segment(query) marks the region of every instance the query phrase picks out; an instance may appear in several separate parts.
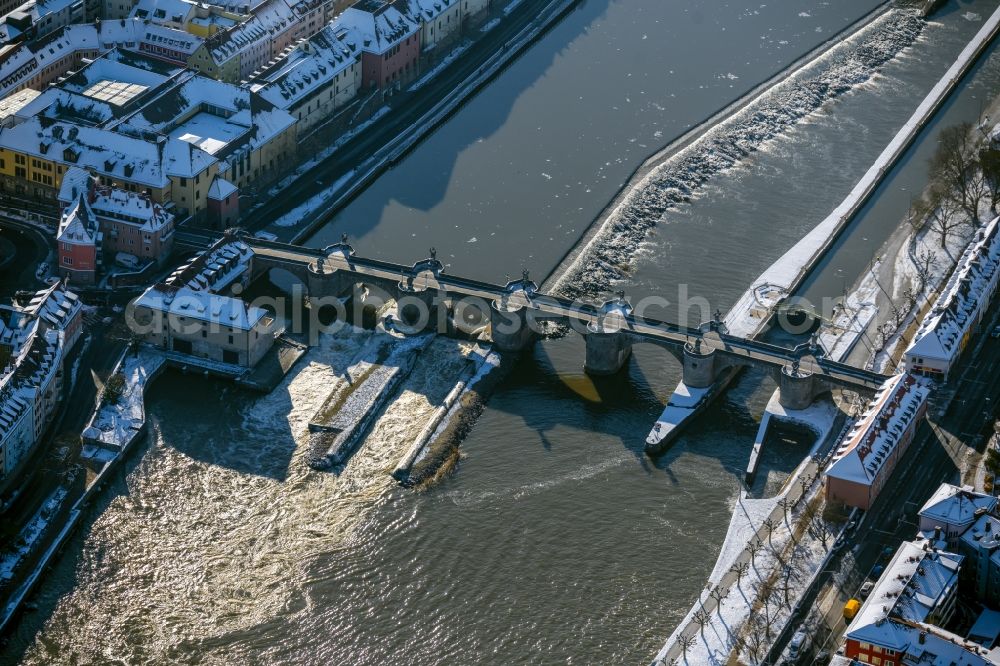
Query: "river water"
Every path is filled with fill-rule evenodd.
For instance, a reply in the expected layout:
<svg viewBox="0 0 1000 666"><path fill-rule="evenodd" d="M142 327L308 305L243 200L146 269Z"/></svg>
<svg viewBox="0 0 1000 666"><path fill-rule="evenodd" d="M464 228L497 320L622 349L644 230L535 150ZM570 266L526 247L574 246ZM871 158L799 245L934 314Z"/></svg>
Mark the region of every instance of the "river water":
<svg viewBox="0 0 1000 666"><path fill-rule="evenodd" d="M35 597L40 609L20 622L3 656L33 663L386 663L638 663L650 659L703 586L724 535L759 415L774 385L748 372L665 455L652 462L641 453L644 437L680 375L675 360L653 349L637 348L627 373L595 381L582 374L583 344L577 336L542 341L515 365L466 439L456 472L428 491L400 490L387 476L419 424L461 371L451 344L438 343L341 475L311 472L305 464L304 425L371 334L357 331L315 348L276 392L254 397L224 384L166 375L150 393L151 438L94 508ZM587 1L314 239L317 245L348 229L360 253L412 261L416 247L436 245L455 273L495 279L525 263L542 274L553 267L642 158L877 3L773 0L748 9L733 3ZM668 212L635 257L625 286L634 294L673 294L682 281L723 309L768 265L836 204L877 154L997 3L984 1L954 4L878 75L825 105L737 168L711 180L692 204ZM902 212L873 206L858 222L845 247L813 283L823 293L850 283ZM1000 64L992 56L960 101L948 108L952 119L976 117L982 91L1000 83ZM789 468L787 459L773 459L763 473L768 487ZM905 167L910 188L921 183L922 156Z"/></svg>

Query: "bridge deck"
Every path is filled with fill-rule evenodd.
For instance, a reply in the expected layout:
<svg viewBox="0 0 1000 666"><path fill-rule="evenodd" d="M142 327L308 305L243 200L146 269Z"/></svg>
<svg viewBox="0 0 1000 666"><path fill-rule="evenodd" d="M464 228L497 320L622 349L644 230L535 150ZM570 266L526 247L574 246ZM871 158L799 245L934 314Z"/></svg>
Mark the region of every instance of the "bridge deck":
<svg viewBox="0 0 1000 666"><path fill-rule="evenodd" d="M324 250L253 238L242 238L258 256L265 257L274 263L300 267L304 265L322 273L348 272L359 277L387 281L405 281L418 289L439 290L453 296L482 299L487 302L496 301L533 310L546 318L566 318L603 327L607 330L620 329L651 343L675 346L699 345L702 352L716 351L757 363L783 367L795 364L800 372L813 374L842 387L872 390L877 390L888 377L884 375L806 353L802 353L779 346L716 332L681 326L620 311L605 312L596 306L545 293L512 290L506 285L499 285L430 270L418 263L414 266L358 257L346 246L333 246Z"/></svg>

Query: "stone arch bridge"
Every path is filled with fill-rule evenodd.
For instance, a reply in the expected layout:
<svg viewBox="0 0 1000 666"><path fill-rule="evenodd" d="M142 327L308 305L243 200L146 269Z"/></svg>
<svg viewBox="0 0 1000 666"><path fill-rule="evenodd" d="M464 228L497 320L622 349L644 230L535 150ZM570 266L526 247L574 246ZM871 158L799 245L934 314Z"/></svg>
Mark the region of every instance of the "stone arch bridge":
<svg viewBox="0 0 1000 666"><path fill-rule="evenodd" d="M624 295L596 306L540 292L528 276L500 285L447 274L432 250L429 258L407 265L359 257L346 240L319 250L245 236L239 237L252 249L251 279L260 278L276 267L286 270L302 280L310 298L349 296L359 284L380 289L398 302L402 320L420 329L440 328L441 323L452 321L457 311L473 302L488 322L494 346L502 351L518 351L532 344L540 321L567 323L586 337L586 371L599 375L614 374L624 366L635 344L645 343L660 346L678 358L683 367L683 382L694 388L710 387L723 372L738 366L760 367L772 373L779 383L781 404L790 409L804 409L819 395L837 387L868 395L874 393L889 377L824 358L822 349L807 343L792 349L729 335L716 320L694 328L636 316ZM406 320L407 307L427 314Z"/></svg>

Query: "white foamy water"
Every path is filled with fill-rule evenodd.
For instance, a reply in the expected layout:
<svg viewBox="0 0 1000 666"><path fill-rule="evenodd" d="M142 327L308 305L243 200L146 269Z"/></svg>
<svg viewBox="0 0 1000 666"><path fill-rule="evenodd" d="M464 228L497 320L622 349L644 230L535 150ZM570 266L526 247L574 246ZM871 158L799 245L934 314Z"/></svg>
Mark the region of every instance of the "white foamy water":
<svg viewBox="0 0 1000 666"><path fill-rule="evenodd" d="M152 432L153 443L128 479L127 493L118 496L95 522L84 546L80 580L73 594L58 602L51 623L80 622L102 626L102 631L63 635L62 653L99 655L103 659L168 661L219 644L248 641L265 625L305 607L301 584L314 557L350 547L353 530L395 485L388 472L465 369L465 357L472 345L442 338L433 341L376 425L340 474L312 471L307 464L306 425L349 366L359 361L378 334L356 330L334 338L327 337L303 358L282 385L269 395L250 400L222 384L222 406L239 404L240 422L223 431L195 422L188 424L189 450L178 450L166 442L161 422ZM27 663L46 663L45 644L39 644L27 655Z"/></svg>

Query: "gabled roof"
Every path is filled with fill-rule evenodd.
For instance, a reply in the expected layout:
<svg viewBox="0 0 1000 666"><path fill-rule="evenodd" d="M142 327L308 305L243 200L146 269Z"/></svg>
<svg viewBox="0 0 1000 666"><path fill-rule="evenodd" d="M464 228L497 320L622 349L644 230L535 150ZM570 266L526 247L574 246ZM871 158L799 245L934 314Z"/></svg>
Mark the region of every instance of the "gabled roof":
<svg viewBox="0 0 1000 666"><path fill-rule="evenodd" d="M183 24L195 13L195 4L186 0L139 0L132 10L131 16L142 19L146 19L156 24L168 22Z"/></svg>
<svg viewBox="0 0 1000 666"><path fill-rule="evenodd" d="M826 472L827 476L867 485L871 484L899 442L900 438L928 398L929 389L909 374L900 374L886 381L869 404L865 412L838 446Z"/></svg>
<svg viewBox="0 0 1000 666"><path fill-rule="evenodd" d="M89 191L93 183L92 177L87 170L76 166L70 166L64 174L57 198L62 205L67 206L75 202L80 194Z"/></svg>
<svg viewBox="0 0 1000 666"><path fill-rule="evenodd" d="M958 574L963 559L961 555L929 548L925 549L913 542L904 542L896 552L877 582L861 609L848 627L847 638L871 643L904 652L912 639L908 626L891 620L899 620L911 623L924 623L944 601L950 597L958 583Z"/></svg>
<svg viewBox="0 0 1000 666"><path fill-rule="evenodd" d="M340 73L349 68L360 58L360 36L348 28L340 25L335 20L282 58L273 66L266 69L253 80L250 89L280 109L288 109L329 85Z"/></svg>
<svg viewBox="0 0 1000 666"><path fill-rule="evenodd" d="M216 176L208 192L208 198L216 200L222 200L231 195L238 192L238 188L231 182L220 176Z"/></svg>
<svg viewBox="0 0 1000 666"><path fill-rule="evenodd" d="M275 39L276 36L295 28L297 24L295 14L284 0L269 0L257 8L250 19L210 38L206 43L213 60L220 65L230 60L243 51Z"/></svg>
<svg viewBox="0 0 1000 666"><path fill-rule="evenodd" d="M63 282L54 282L52 285L35 293L27 305L19 309L25 313L38 318L52 328L63 330L68 326L72 318L81 310L82 306L78 296L67 288Z"/></svg>
<svg viewBox="0 0 1000 666"><path fill-rule="evenodd" d="M963 525L970 524L975 520L977 512L991 512L996 508L998 501L994 496L972 491L971 487L965 488L946 483L942 483L929 500L924 504L919 513L921 517L937 521L942 525Z"/></svg>
<svg viewBox="0 0 1000 666"><path fill-rule="evenodd" d="M172 286L181 286L196 290L215 291L221 290L239 278L248 270L253 254L252 249L241 240L223 237L205 252L198 255L187 264L176 269L166 280L166 284Z"/></svg>
<svg viewBox="0 0 1000 666"><path fill-rule="evenodd" d="M390 4L375 3L360 4L350 7L334 20L334 25L354 31L361 41L360 47L363 51L379 55L383 54L391 48L416 33L421 26L412 19L404 15ZM365 6L368 10L360 8Z"/></svg>
<svg viewBox="0 0 1000 666"><path fill-rule="evenodd" d="M924 320L906 351L906 355L949 361L956 355L961 341L973 322L971 315L980 304L984 293L996 282L1000 265L1000 233L1000 216L977 232L975 240L966 248L943 291Z"/></svg>
<svg viewBox="0 0 1000 666"><path fill-rule="evenodd" d="M94 245L98 244L99 224L87 201L87 192L81 192L75 203L68 207L62 214L56 239L60 243L69 243L79 245Z"/></svg>
<svg viewBox="0 0 1000 666"><path fill-rule="evenodd" d="M166 141L162 145L109 130L54 121L36 116L13 127L0 129L0 147L43 158L75 164L115 178L158 188L168 185L168 175L190 177L207 169L215 160L209 155L183 142Z"/></svg>
<svg viewBox="0 0 1000 666"><path fill-rule="evenodd" d="M223 327L230 327L241 330L250 330L266 317L266 311L260 308L247 305L243 300L204 291L164 284L157 284L147 289L135 302L135 306L142 306L171 315L194 319Z"/></svg>
<svg viewBox="0 0 1000 666"><path fill-rule="evenodd" d="M409 18L417 22L424 22L433 20L452 7L457 7L460 0L407 0L403 6L403 10Z"/></svg>

